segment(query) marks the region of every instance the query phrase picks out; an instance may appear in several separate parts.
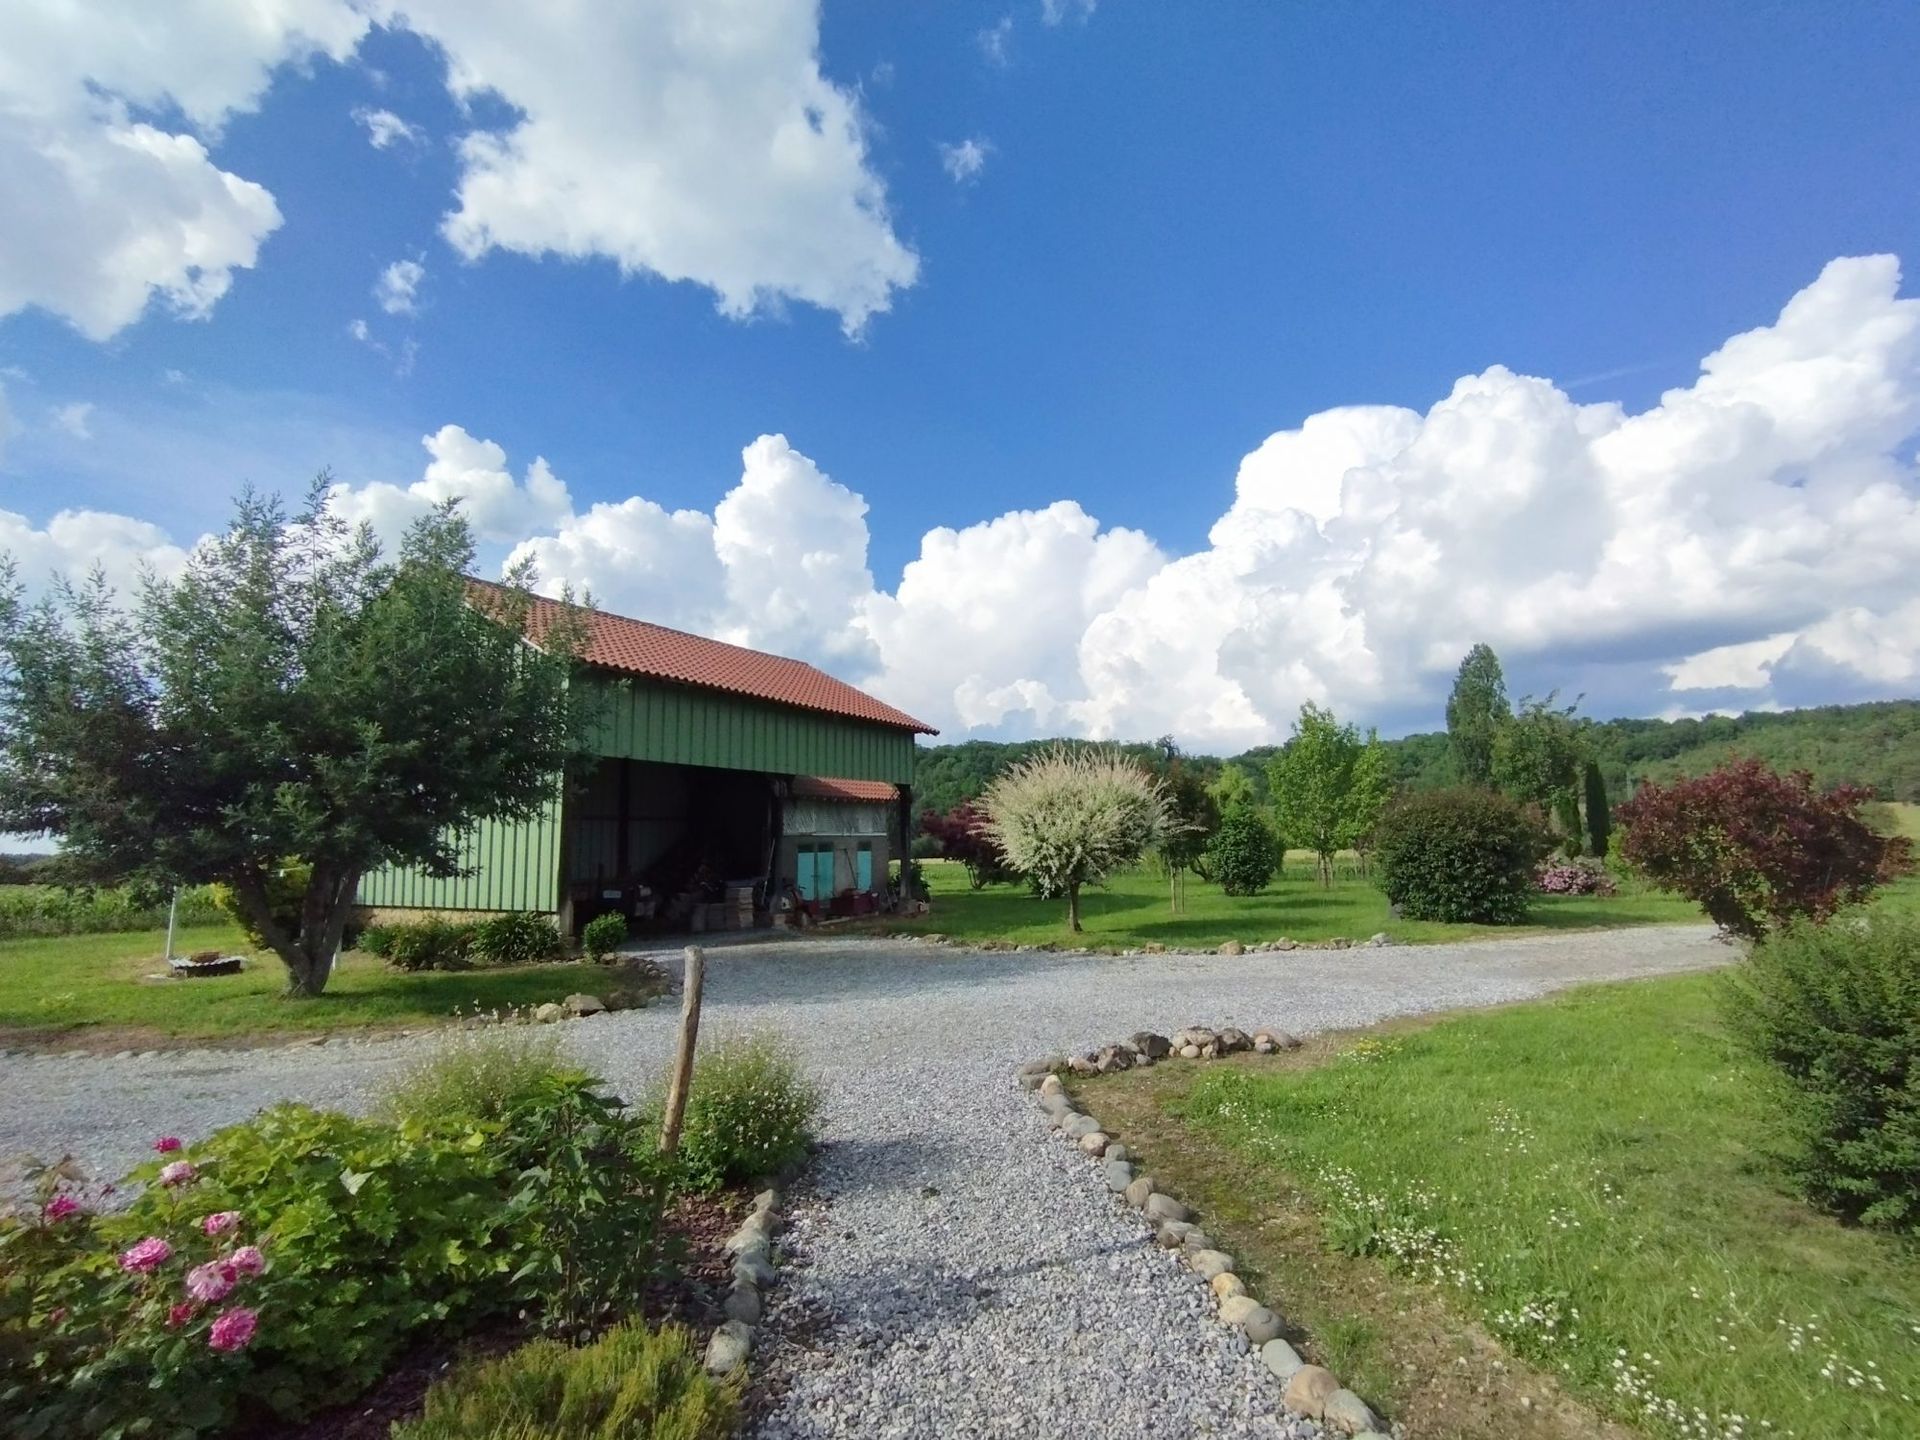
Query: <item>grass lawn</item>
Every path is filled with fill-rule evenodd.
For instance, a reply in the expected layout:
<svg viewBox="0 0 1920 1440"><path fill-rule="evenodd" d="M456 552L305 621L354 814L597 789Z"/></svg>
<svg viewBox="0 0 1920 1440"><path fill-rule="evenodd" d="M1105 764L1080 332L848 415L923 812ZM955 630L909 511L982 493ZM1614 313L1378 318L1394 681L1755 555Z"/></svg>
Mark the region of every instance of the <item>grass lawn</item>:
<svg viewBox="0 0 1920 1440"><path fill-rule="evenodd" d="M941 933L965 941L999 940L1029 945L1048 943L1094 949L1127 949L1157 943L1173 948L1211 949L1232 938L1247 943L1287 937L1300 941L1342 937L1362 940L1382 930L1402 943L1666 923L1701 923L1700 910L1684 900L1654 892L1624 893L1614 897L1541 896L1525 927L1458 925L1392 919L1382 892L1345 865L1331 888L1322 888L1313 875L1310 857L1290 853L1285 874L1261 895L1229 898L1218 886L1187 878L1184 914L1171 914L1166 877L1146 869L1116 875L1106 887L1082 891L1083 933L1074 936L1066 927L1066 901L1036 899L1023 884L1002 884L971 891L964 867L949 861L922 861L934 907L928 916L884 923L887 933Z"/></svg>
<svg viewBox="0 0 1920 1440"><path fill-rule="evenodd" d="M92 1047L137 1048L143 1043L414 1026L442 1021L461 1010L521 1007L562 998L578 990L602 995L628 979L619 968L576 963L450 972L397 973L369 954L347 953L323 997L309 1001L284 998L284 968L272 954L258 955L240 975L189 980L147 978L162 973L164 932L130 932L0 941L0 1043L74 1042ZM175 939L178 954L204 949L248 952L247 940L230 925L183 928Z"/></svg>
<svg viewBox="0 0 1920 1440"><path fill-rule="evenodd" d="M1586 988L1546 1002L1320 1040L1279 1061L1242 1057L1212 1065L1167 1065L1073 1084L1168 1189L1199 1205L1209 1232L1238 1258L1254 1289L1308 1334L1307 1349L1418 1434L1476 1437L1593 1437L1631 1433L1665 1437L1910 1437L1920 1432L1920 1247L1825 1219L1787 1194L1766 1157L1772 1106L1763 1076L1729 1048L1716 1023L1713 975Z"/></svg>

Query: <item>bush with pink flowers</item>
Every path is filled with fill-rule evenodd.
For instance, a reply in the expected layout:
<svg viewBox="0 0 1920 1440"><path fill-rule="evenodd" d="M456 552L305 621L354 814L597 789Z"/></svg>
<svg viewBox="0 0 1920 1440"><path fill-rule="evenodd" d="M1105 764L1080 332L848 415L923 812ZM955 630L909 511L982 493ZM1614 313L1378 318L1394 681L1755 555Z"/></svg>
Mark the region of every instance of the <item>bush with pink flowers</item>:
<svg viewBox="0 0 1920 1440"><path fill-rule="evenodd" d="M1582 858L1545 864L1536 871L1536 886L1542 893L1560 895L1578 895L1611 896L1617 893L1617 886L1601 862Z"/></svg>
<svg viewBox="0 0 1920 1440"><path fill-rule="evenodd" d="M651 1147L637 1144L639 1127L585 1075L555 1075L547 1108L522 1107L500 1122L454 1117L384 1123L284 1104L187 1148L170 1136L155 1145L158 1157L126 1178L140 1193L117 1211L80 1185L70 1163L43 1172L35 1202L0 1220L0 1431L24 1437L190 1436L281 1424L358 1395L379 1378L402 1348L429 1334L452 1334L503 1314L610 1312L620 1298L566 1294L549 1276L616 1277L629 1304L644 1276L658 1202ZM590 1184L568 1188L545 1181L542 1157L554 1149L547 1109L574 1122L579 1105L592 1106L598 1130ZM593 1197L595 1224L619 1234L619 1266L573 1254L575 1189Z"/></svg>

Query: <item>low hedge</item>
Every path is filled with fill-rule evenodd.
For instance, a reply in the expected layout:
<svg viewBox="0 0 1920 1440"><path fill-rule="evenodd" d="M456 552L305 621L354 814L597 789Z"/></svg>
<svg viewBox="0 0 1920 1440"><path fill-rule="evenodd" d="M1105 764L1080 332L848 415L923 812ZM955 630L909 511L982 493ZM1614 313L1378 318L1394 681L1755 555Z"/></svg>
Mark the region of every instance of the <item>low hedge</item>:
<svg viewBox="0 0 1920 1440"><path fill-rule="evenodd" d="M480 966L512 966L559 961L567 957L566 945L550 918L535 913L509 912L478 921L459 921L430 917L367 927L358 937L359 948L380 957L399 970L460 970Z"/></svg>

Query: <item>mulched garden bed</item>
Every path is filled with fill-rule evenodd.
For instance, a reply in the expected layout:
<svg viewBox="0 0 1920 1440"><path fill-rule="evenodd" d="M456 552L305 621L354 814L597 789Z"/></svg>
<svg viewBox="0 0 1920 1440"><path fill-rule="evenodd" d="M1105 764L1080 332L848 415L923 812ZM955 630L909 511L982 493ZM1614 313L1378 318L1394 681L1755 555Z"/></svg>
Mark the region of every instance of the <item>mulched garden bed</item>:
<svg viewBox="0 0 1920 1440"><path fill-rule="evenodd" d="M655 1323L677 1322L703 1333L724 1319L723 1302L731 1276L731 1261L723 1243L751 1209L752 1192L728 1191L715 1195L677 1197L664 1218L667 1271L643 1289L637 1311ZM462 1359L486 1359L506 1352L528 1337L522 1326L504 1323L457 1338L423 1344L406 1353L369 1392L291 1429L274 1420L243 1429L233 1440L386 1440L392 1424L418 1416L428 1389Z"/></svg>

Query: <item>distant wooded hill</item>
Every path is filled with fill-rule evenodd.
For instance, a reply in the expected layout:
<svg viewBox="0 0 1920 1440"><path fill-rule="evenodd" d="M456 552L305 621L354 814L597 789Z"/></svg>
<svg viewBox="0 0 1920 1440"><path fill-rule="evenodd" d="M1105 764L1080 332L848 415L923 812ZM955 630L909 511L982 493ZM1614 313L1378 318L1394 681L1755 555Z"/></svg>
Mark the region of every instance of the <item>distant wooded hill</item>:
<svg viewBox="0 0 1920 1440"><path fill-rule="evenodd" d="M1821 785L1853 783L1871 787L1881 799L1920 802L1920 701L1907 700L1684 720L1618 719L1593 724L1587 733L1613 799L1624 799L1639 780L1705 772L1735 754L1756 757L1779 770L1807 769ZM915 783L915 808L945 811L979 794L1002 767L1053 741L973 742L922 748ZM1425 787L1450 783L1455 777L1444 731L1385 742L1395 755L1398 777L1404 786ZM1260 747L1235 757L1187 756L1184 762L1212 777L1229 762L1244 766L1264 799L1266 763L1276 747ZM1162 753L1156 744L1130 744L1121 748L1146 761Z"/></svg>

